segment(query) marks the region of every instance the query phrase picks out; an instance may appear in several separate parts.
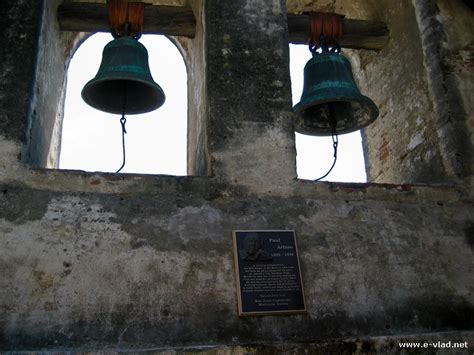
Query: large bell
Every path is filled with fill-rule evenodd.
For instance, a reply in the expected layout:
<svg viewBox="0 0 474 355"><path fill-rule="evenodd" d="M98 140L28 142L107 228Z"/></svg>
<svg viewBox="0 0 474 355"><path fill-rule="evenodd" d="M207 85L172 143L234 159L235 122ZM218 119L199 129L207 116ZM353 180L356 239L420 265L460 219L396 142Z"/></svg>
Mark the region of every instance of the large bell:
<svg viewBox="0 0 474 355"><path fill-rule="evenodd" d="M165 102L165 96L162 89L152 78L148 63L148 53L145 47L135 39L127 37L118 37L107 44L104 48L102 61L97 75L85 85L82 91L82 97L86 103L99 110L116 114L139 114L155 110Z"/></svg>
<svg viewBox="0 0 474 355"><path fill-rule="evenodd" d="M371 99L361 94L357 87L353 77L350 62L341 54L334 52L324 52L320 54L314 54L312 59L308 61L304 69L304 82L303 91L300 102L293 107L293 111L299 113L295 120L295 130L299 133L318 136L327 136L333 133L342 134L358 130L368 125L378 117L378 108Z"/></svg>

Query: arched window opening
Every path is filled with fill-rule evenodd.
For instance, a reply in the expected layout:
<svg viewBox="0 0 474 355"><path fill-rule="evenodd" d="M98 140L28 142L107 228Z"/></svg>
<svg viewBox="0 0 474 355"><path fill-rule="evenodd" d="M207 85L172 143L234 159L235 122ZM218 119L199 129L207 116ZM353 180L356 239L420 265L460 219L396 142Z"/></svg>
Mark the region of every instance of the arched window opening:
<svg viewBox="0 0 474 355"><path fill-rule="evenodd" d="M296 148L297 154L296 161L298 178L312 180L317 179L325 174L329 169L333 162L333 145L331 137L318 137L299 134L295 132L296 138ZM328 176L321 181L355 182L366 182L367 178L362 144L362 140L360 130L349 134L340 135L338 149L337 162L334 168ZM290 44L290 71L292 87L292 95L293 105L300 101L303 85L303 73L305 64L312 57L307 46Z"/></svg>
<svg viewBox="0 0 474 355"><path fill-rule="evenodd" d="M187 113L187 72L183 58L177 47L164 36L144 35L139 41L148 49L150 69L154 79L162 88L166 96L166 103L155 111L145 114L127 116L126 153L126 164L121 173L161 174L176 175L186 175ZM100 65L103 47L113 39L109 34L95 34L86 40L77 50L71 60L68 72L59 168L90 171L115 172L122 165L122 142L120 116L101 112L87 105L81 98L81 90L88 81L95 76Z"/></svg>

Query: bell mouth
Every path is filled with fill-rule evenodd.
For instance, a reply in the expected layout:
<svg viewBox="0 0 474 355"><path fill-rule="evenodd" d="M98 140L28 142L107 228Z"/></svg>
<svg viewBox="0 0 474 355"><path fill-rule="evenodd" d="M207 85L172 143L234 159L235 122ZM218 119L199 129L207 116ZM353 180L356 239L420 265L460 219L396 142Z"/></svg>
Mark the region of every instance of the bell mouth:
<svg viewBox="0 0 474 355"><path fill-rule="evenodd" d="M293 107L293 111L298 113L294 120L294 127L296 132L307 135L320 136L330 136L333 130L330 118L329 105L331 105L336 119L336 134L344 134L354 132L367 126L373 122L378 116L379 112L377 107L373 101L367 97L359 94L358 97L343 97L335 98L330 101L320 101L320 102L308 100L306 104L301 102Z"/></svg>
<svg viewBox="0 0 474 355"><path fill-rule="evenodd" d="M91 106L102 111L113 114L120 114L124 113L128 115L141 114L155 110L164 104L165 100L165 94L158 84L146 80L132 79L97 79L93 78L84 87L81 94L84 101Z"/></svg>

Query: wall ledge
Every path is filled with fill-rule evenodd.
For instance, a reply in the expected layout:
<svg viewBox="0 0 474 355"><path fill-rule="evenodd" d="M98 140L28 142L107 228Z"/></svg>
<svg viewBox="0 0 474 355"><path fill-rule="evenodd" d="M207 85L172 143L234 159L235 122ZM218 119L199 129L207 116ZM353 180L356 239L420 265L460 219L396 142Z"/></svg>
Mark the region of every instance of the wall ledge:
<svg viewBox="0 0 474 355"><path fill-rule="evenodd" d="M474 340L474 331L452 331L395 335L377 336L358 338L343 338L301 343L273 343L251 344L218 344L181 347L139 348L123 348L119 347L66 349L60 348L42 349L41 352L66 352L70 355L84 354L84 350L91 355L104 353L111 354L118 354L124 352L173 355L178 354L227 354L232 355L255 354L309 354L362 353L402 353L406 352L411 353L413 349L404 350L400 347L400 343L410 343L421 344L428 343L430 354L441 354L451 351L456 351L456 354L470 354ZM454 346L454 342L459 345L467 343L468 348L447 348L442 346ZM35 351L29 350L20 352L25 355L38 353Z"/></svg>
<svg viewBox="0 0 474 355"><path fill-rule="evenodd" d="M269 186L264 190L257 193L246 186L234 183L215 177L158 175L144 174L120 174L97 172L89 172L74 170L60 170L37 168L22 169L22 179L16 176L0 176L0 184L5 190L13 187L60 192L71 192L113 194L137 194L141 193L156 194L168 194L183 193L207 199L223 198L254 197L262 198L269 197L276 197L287 198L296 197L309 199L358 201L367 200L388 200L396 202L413 203L424 202L449 203L468 202L472 201L471 190L463 185L392 184L366 183L319 182L295 179L288 182L284 182L279 186Z"/></svg>

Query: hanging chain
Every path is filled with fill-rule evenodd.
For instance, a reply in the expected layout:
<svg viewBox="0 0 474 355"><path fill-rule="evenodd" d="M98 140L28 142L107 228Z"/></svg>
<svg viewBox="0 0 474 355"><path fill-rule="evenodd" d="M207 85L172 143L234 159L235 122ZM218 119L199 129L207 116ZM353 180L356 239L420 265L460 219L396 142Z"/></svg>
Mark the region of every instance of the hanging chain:
<svg viewBox="0 0 474 355"><path fill-rule="evenodd" d="M334 160L332 165L326 174L313 181L319 181L323 179L329 175L335 166L337 159L338 140L337 127L337 123L334 110L334 105L330 103L326 106L328 106L329 116L329 122L331 126L331 135L333 144L334 154L333 153ZM325 36L321 35L320 40L318 46L313 44L309 44L309 49L313 56L321 54L316 51L320 48L322 53L329 53L327 52L338 54L342 51L336 39L334 38L330 41L326 41ZM332 47L330 49L327 43L332 43Z"/></svg>
<svg viewBox="0 0 474 355"><path fill-rule="evenodd" d="M313 57L322 54L341 54L341 48L338 41L343 35L343 20L344 16L332 13L309 12L310 28L310 34L308 41L309 49ZM327 173L313 181L319 181L328 176L335 166L337 159L338 140L337 127L337 122L334 110L334 105L328 102L327 107L329 123L331 127L331 135L333 144L334 154L333 153L334 160L332 165Z"/></svg>
<svg viewBox="0 0 474 355"><path fill-rule="evenodd" d="M144 9L145 3L137 0L107 0L110 30L114 38L123 37L130 37L138 40L143 32L144 14ZM117 175L124 167L126 163L125 133L127 135L126 126L126 118L125 118L127 102L127 81L123 79L122 112L122 116L120 119L122 134L122 146L123 162L120 168L116 172Z"/></svg>
<svg viewBox="0 0 474 355"><path fill-rule="evenodd" d="M333 153L334 160L332 165L326 174L315 180L313 181L319 181L323 179L329 175L335 166L337 159L338 140L337 128L337 124L335 116L334 108L333 104L328 104L329 108L329 116L331 127L331 135L333 144L334 154Z"/></svg>
<svg viewBox="0 0 474 355"><path fill-rule="evenodd" d="M122 110L122 116L120 119L121 126L122 132L122 146L123 162L121 166L115 173L116 174L120 172L123 168L125 166L126 160L125 139L125 134L127 134L126 127L125 128L126 123L126 119L125 117L127 101L126 100L126 88L127 84L125 80L123 83L123 92L122 101L123 105Z"/></svg>
<svg viewBox="0 0 474 355"><path fill-rule="evenodd" d="M126 128L125 129L126 119L123 112L121 119L120 120L120 121L122 129L122 148L123 158L123 162L121 166L115 173L116 174L120 172L123 168L125 166L126 160L125 140Z"/></svg>

